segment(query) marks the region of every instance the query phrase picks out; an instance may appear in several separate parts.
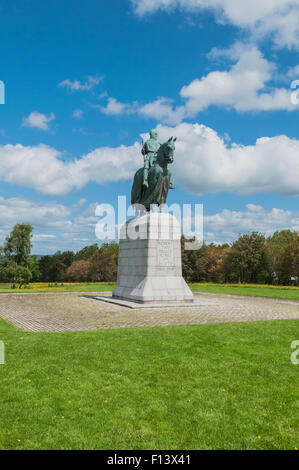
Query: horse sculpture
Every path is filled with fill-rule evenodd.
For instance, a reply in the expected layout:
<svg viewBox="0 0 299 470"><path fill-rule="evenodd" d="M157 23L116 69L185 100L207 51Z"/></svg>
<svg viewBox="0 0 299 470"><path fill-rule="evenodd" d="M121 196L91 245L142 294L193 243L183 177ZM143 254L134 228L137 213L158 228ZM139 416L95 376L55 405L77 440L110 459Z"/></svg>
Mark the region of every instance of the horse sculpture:
<svg viewBox="0 0 299 470"><path fill-rule="evenodd" d="M170 181L171 173L168 168L168 164L173 163L174 159L175 144L176 138L171 137L168 141L161 145L157 153L156 159L151 167L150 167L148 175L148 188L143 184L144 168L140 168L135 174L133 184L131 195L131 204L136 206L139 205L144 207L147 211L151 211L151 205L163 206L166 202L168 190L174 188Z"/></svg>

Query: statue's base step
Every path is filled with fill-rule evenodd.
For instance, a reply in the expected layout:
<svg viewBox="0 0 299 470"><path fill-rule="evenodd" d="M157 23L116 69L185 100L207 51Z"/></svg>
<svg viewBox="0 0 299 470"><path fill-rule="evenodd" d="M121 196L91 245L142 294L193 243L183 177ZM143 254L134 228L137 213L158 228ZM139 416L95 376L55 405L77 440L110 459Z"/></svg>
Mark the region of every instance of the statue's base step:
<svg viewBox="0 0 299 470"><path fill-rule="evenodd" d="M189 301L185 302L176 301L154 302L148 302L144 303L131 301L122 299L115 298L111 296L93 296L94 299L125 307L133 309L150 308L158 308L181 307L196 307L201 306L200 300Z"/></svg>

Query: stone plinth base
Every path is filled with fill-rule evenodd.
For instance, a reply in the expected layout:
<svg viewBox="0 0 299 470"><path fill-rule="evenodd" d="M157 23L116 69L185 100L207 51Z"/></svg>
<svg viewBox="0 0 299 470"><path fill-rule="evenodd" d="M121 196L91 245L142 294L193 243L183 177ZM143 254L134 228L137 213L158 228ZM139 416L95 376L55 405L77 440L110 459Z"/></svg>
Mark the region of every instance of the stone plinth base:
<svg viewBox="0 0 299 470"><path fill-rule="evenodd" d="M198 300L194 300L193 302L188 301L186 302L176 302L178 301L171 302L171 301L160 303L145 303L135 302L127 300L124 300L116 298L104 296L97 296L92 298L97 300L115 305L132 309L151 309L155 308L159 309L166 308L184 308L188 307L189 308L205 306Z"/></svg>
<svg viewBox="0 0 299 470"><path fill-rule="evenodd" d="M113 298L148 304L160 303L193 302L193 295L182 276L180 233L180 226L178 222L172 215L164 213L151 213L129 221L122 227L119 253L117 285L113 293Z"/></svg>

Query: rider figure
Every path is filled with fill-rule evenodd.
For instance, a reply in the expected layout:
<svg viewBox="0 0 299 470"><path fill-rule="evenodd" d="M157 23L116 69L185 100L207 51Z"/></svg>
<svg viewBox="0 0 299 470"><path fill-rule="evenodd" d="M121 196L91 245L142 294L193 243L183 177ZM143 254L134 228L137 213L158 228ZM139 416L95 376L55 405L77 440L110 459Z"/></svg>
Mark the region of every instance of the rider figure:
<svg viewBox="0 0 299 470"><path fill-rule="evenodd" d="M158 138L157 133L155 130L151 130L150 133L150 139L145 142L144 143L141 152L144 157L144 172L143 185L148 188L148 173L150 168L154 163L156 159L157 153L159 149L161 144L158 142Z"/></svg>

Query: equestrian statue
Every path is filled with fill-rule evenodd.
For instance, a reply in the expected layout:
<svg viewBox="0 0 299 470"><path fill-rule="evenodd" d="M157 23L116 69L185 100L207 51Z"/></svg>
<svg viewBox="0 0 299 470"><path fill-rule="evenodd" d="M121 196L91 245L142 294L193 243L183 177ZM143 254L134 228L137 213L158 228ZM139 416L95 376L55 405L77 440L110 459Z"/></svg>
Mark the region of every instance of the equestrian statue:
<svg viewBox="0 0 299 470"><path fill-rule="evenodd" d="M135 174L133 184L131 195L131 204L135 206L143 206L146 211L150 211L152 205L157 205L161 208L166 202L169 189L175 189L170 180L171 178L171 173L167 166L173 162L174 158L175 144L176 138L171 137L168 141L162 144L159 143L156 130L150 130L150 139L143 143L141 152L144 157L144 167L139 169Z"/></svg>

